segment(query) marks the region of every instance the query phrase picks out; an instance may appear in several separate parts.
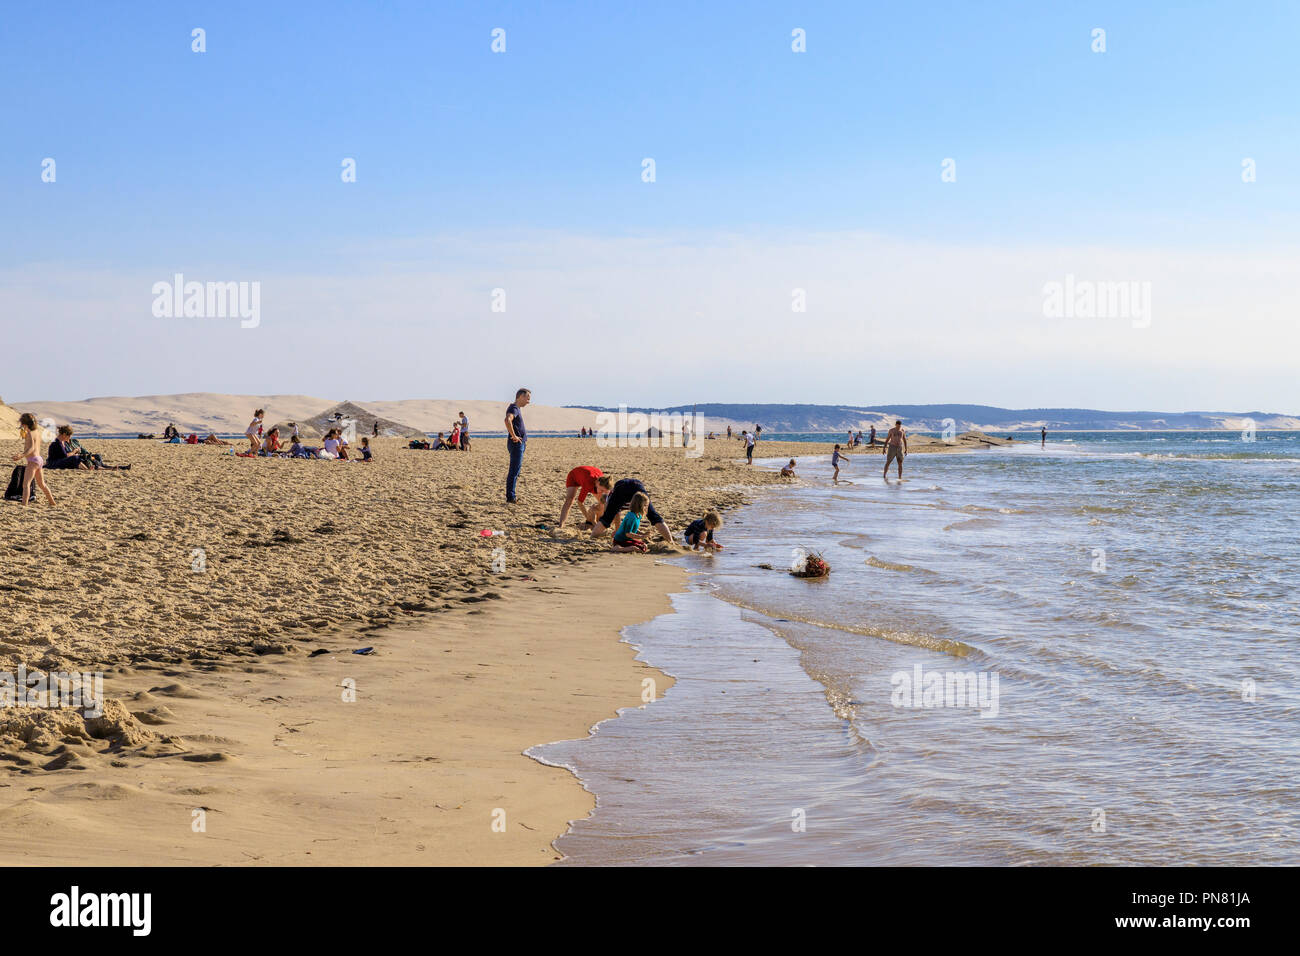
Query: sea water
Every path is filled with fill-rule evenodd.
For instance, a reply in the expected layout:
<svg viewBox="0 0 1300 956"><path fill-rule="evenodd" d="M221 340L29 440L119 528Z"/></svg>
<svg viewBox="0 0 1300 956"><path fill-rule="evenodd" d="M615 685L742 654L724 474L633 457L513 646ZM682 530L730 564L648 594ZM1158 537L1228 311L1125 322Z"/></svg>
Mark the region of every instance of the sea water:
<svg viewBox="0 0 1300 956"><path fill-rule="evenodd" d="M1300 861L1300 634L1297 508L1300 503L1300 433L1180 433L1060 434L1046 444L907 458L903 482L882 479L880 456L855 454L832 485L827 446L799 459L799 481L728 517L722 554L677 559L696 574L670 613L625 632L643 659L677 678L661 699L598 725L590 738L534 748L534 757L570 767L597 797L597 809L556 842L569 864L1294 864ZM800 548L820 552L834 570L825 580L802 580L787 573Z"/></svg>

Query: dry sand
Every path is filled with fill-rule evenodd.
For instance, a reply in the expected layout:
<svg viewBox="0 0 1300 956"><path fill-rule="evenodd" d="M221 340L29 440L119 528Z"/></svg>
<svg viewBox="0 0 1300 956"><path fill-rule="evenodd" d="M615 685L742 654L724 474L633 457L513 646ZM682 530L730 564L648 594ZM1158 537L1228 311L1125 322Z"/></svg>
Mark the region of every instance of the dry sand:
<svg viewBox="0 0 1300 956"><path fill-rule="evenodd" d="M633 662L634 649L616 639L620 627L670 610L665 594L680 587L684 571L644 559L629 565L628 556L607 555L576 572L543 572L477 613L461 611L371 635L372 655L351 654L355 641L323 638L311 643L331 653L209 668L122 667L109 674L104 690L136 715L100 729L101 739L56 730L42 753L8 750L9 770L0 770L0 860L11 865L452 865L547 864L559 858L551 844L569 822L590 812L595 801L566 770L538 764L521 753L540 742L578 737L620 707L642 706L643 680L652 678L656 696L672 684L663 674ZM54 713L14 710L11 722L24 718L51 726Z"/></svg>
<svg viewBox="0 0 1300 956"><path fill-rule="evenodd" d="M705 442L701 459L670 448L600 448L594 440L531 438L516 507L504 503L505 441L476 439L472 453L411 451L395 440L380 440L375 463L237 458L220 448L139 441L87 441L88 446L131 472L49 472L59 506L0 504L1 669L106 670L110 709L102 720L28 709L0 712L0 807L10 859L31 862L548 862L551 842L592 800L567 774L520 756L529 746L577 735L621 706L638 705L643 670L614 638L620 627L663 611L681 573L642 555L617 555L575 528L554 531L569 467L593 463L615 477L640 477L675 532L709 508L733 508L758 486L786 482L773 471L743 465L739 442ZM830 447L763 442L760 456L799 457L809 478L824 479L808 459ZM190 811L208 806L207 842L190 833ZM506 811L508 842L492 831L487 817L498 806ZM342 704L340 683L357 678L358 704ZM479 538L482 528L506 530L505 537ZM365 644L379 649L373 657L350 654Z"/></svg>

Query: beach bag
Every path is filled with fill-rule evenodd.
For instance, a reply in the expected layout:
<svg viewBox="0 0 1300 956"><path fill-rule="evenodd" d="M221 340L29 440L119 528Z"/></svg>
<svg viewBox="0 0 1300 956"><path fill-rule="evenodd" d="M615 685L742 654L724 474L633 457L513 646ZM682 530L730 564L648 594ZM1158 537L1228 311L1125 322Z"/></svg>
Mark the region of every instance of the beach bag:
<svg viewBox="0 0 1300 956"><path fill-rule="evenodd" d="M5 500L22 502L22 484L25 469L24 465L17 465L12 470L11 477L4 495ZM37 489L34 481L29 491L29 501L36 500Z"/></svg>

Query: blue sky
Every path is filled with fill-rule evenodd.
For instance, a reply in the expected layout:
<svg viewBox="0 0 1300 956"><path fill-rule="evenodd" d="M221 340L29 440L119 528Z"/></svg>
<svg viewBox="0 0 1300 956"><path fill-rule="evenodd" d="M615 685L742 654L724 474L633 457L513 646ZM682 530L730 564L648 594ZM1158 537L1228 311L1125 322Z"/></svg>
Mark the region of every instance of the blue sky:
<svg viewBox="0 0 1300 956"><path fill-rule="evenodd" d="M1210 346L1215 334L1276 344L1291 297L1284 276L1300 207L1300 141L1294 47L1300 16L1297 4L949 3L83 4L9 6L0 35L0 79L6 92L0 158L0 269L7 324L17 308L93 367L78 381L45 382L39 361L0 380L6 399L53 399L190 390L339 394L338 383L312 374L341 350L352 397L488 397L528 380L544 402L825 401L975 401L996 404L1299 409L1282 362ZM1031 303L1040 283L1092 266L1098 278L1163 280L1167 339L1041 337L932 293L946 284ZM147 287L179 271L198 279L262 281L265 312L259 329L153 318ZM822 317L833 341L781 347L782 309L735 311L753 289L726 286L779 271L792 246L821 250L810 262L843 264L788 277L841 308ZM931 368L894 380L842 381L843 361L903 342L916 350L955 338L1009 364L1001 379ZM702 289L690 251L703 248L721 279L709 310L668 298L659 305L687 323L649 312L634 277L606 290L591 263L644 254L643 242L673 253L647 261L650 285ZM885 274L853 287L853 254L867 243L944 261L944 270L878 296ZM632 328L644 332L644 376L616 365ZM528 293L502 317L483 309L494 286ZM707 378L675 361L684 348L722 359ZM356 307L328 315L305 306L304 286ZM451 349L480 357L429 377L426 363ZM1235 264L1212 290L1194 286L1214 256ZM1037 261L988 285L990 262ZM857 298L896 302L888 315L851 305ZM40 182L42 158L57 160L57 183ZM357 183L340 182L342 158L357 160ZM957 182L940 182L940 161L955 158ZM807 31L807 53L790 52L793 28ZM1242 158L1257 162L1258 182L1241 182ZM506 29L506 53L489 50L494 27ZM206 30L206 53L191 52L192 28ZM655 158L656 182L640 181L642 158ZM1095 27L1106 29L1106 53L1090 50ZM535 260L550 259L545 283L532 282ZM987 336L968 337L970 322L987 322ZM1260 262L1274 283L1259 293Z"/></svg>

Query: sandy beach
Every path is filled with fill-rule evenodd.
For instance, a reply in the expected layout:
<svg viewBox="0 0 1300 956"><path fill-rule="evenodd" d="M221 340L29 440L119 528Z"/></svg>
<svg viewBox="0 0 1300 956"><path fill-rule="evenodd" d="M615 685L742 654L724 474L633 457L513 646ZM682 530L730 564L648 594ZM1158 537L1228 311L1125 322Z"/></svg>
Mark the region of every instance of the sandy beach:
<svg viewBox="0 0 1300 956"><path fill-rule="evenodd" d="M119 666L106 675L105 694L134 713L101 738L82 738L74 727L32 735L22 750L8 737L0 779L0 859L11 865L542 865L558 859L550 844L570 820L586 816L595 801L566 770L543 765L521 754L539 741L577 737L619 708L642 706L644 679L660 695L672 680L633 661L632 646L617 641L620 627L668 611L665 592L679 586L683 571L647 560L634 576L612 555L589 561L581 574L546 571L481 610L461 610L369 635L372 655L354 655L354 642L325 636L311 643L329 654L298 653L257 662L183 666ZM6 720L10 732L26 717L44 731L48 715L17 711ZM575 607L582 607L583 628L573 628Z"/></svg>
<svg viewBox="0 0 1300 956"><path fill-rule="evenodd" d="M88 720L77 711L13 708L0 726L0 805L8 860L46 863L129 859L133 863L549 863L556 858L550 842L593 804L569 773L522 756L531 745L578 736L622 707L641 706L646 675L660 695L672 681L637 664L618 631L668 610L667 594L682 587L683 571L657 562L672 550L657 542L649 555L614 555L573 526L555 531L566 471L581 462L644 481L675 532L709 508L733 509L764 485L790 483L771 470L744 465L739 442L705 441L703 456L689 459L680 448L599 448L594 440L531 439L516 507L503 502L504 441L477 439L470 454L410 450L397 440L379 440L374 463L239 458L218 447L87 439L87 446L131 471L53 472L48 476L58 507L3 505L7 547L0 561L6 608L0 670L104 671L106 714ZM761 455L807 457L810 445L762 444ZM491 827L495 810L504 810L507 839ZM206 839L194 839L199 810L206 814ZM343 703L348 677L355 681L355 701Z"/></svg>

